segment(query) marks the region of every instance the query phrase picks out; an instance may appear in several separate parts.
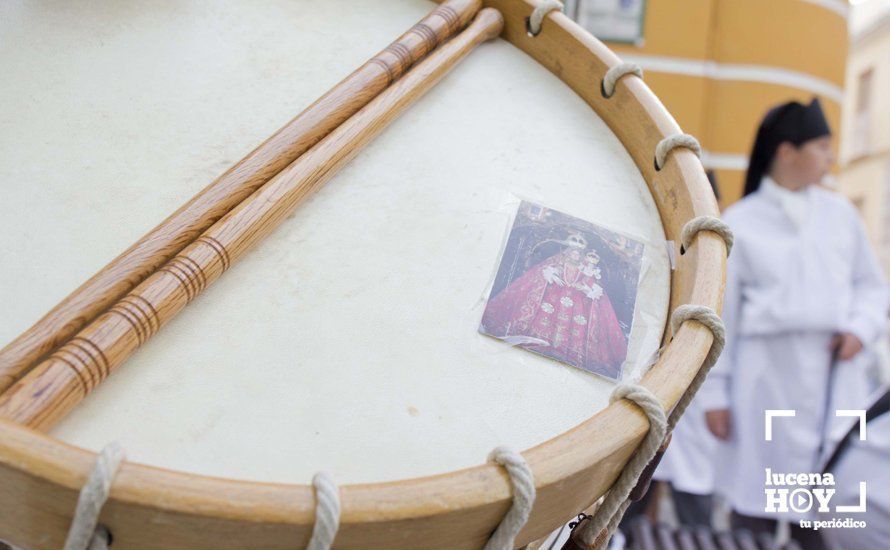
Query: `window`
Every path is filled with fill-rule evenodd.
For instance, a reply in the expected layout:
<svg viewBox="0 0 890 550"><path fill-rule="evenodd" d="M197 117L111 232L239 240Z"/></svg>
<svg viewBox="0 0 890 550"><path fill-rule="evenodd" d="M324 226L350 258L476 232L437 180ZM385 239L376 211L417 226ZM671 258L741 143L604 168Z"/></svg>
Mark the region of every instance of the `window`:
<svg viewBox="0 0 890 550"><path fill-rule="evenodd" d="M565 13L598 38L602 40L640 45L643 39L643 28L646 5L646 0L568 0L565 4Z"/></svg>
<svg viewBox="0 0 890 550"><path fill-rule="evenodd" d="M869 69L861 73L858 78L856 92L856 102L853 117L853 154L858 157L867 155L870 151L871 127L871 121L872 113L871 109L872 95L873 69Z"/></svg>
<svg viewBox="0 0 890 550"><path fill-rule="evenodd" d="M881 183L884 201L883 208L881 229L882 235L881 250L883 258L884 266L890 266L890 161L887 161L884 166L884 177Z"/></svg>

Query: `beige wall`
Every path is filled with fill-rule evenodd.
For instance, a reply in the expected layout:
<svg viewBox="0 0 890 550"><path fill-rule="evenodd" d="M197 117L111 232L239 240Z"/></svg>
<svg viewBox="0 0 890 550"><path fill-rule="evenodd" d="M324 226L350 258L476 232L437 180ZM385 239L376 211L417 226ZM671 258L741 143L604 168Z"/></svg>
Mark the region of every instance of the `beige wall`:
<svg viewBox="0 0 890 550"><path fill-rule="evenodd" d="M841 174L841 189L856 205L860 210L868 229L870 238L876 246L882 243L885 233L882 229L885 209L884 205L887 199L886 192L882 183L886 176L885 171L890 158L886 159L882 163L880 158L875 158L868 162L859 162L845 167Z"/></svg>
<svg viewBox="0 0 890 550"><path fill-rule="evenodd" d="M844 98L843 139L841 158L844 165L863 155L863 151L857 150L855 136L855 125L857 117L857 100L860 94L859 86L861 75L870 70L872 74L869 97L870 111L870 136L867 154L878 153L890 150L890 14L880 20L862 36L852 38L846 78L847 84L847 92Z"/></svg>
<svg viewBox="0 0 890 550"><path fill-rule="evenodd" d="M884 15L875 17L870 23L861 27L851 41L847 72L847 92L844 96L840 161L842 168L839 179L841 189L861 210L871 239L881 257L885 270L890 272L890 107L890 9ZM861 106L863 76L867 72L871 73L866 111Z"/></svg>

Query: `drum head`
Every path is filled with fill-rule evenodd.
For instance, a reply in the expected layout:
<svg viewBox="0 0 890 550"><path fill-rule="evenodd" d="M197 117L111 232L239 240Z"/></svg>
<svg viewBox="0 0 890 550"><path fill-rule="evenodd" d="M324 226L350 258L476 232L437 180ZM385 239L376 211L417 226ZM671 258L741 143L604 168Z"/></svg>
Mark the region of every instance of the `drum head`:
<svg viewBox="0 0 890 550"><path fill-rule="evenodd" d="M481 47L398 120L267 239L165 328L51 433L61 439L96 451L113 439L127 447L129 460L196 473L261 481L304 482L322 468L344 483L384 481L446 472L478 464L495 445L529 448L570 429L604 406L613 382L479 334L477 328L510 221L522 198L633 236L646 244L626 377L637 377L660 343L668 302L670 269L660 219L642 176L617 138L577 95L532 59L502 40ZM145 11L151 21L129 32L137 7L110 14L101 9L71 8L81 25L59 34L41 14L22 14L20 32L54 52L46 57L26 47L5 53L36 74L63 66L51 88L19 77L5 104L25 95L41 106L5 122L4 180L30 182L14 188L4 208L3 248L29 260L3 272L3 301L15 307L2 329L10 337L40 311L203 186L214 175L363 60L370 57L432 7L427 2L379 1L373 10L344 0L324 3L290 2L266 11L244 2L190 13ZM104 63L128 65L128 70L88 70ZM16 228L25 226L38 238L29 245ZM112 29L100 40L91 36L97 28ZM44 214L37 216L22 205L36 205ZM198 28L206 40L195 39L189 28ZM48 141L40 126L55 127Z"/></svg>

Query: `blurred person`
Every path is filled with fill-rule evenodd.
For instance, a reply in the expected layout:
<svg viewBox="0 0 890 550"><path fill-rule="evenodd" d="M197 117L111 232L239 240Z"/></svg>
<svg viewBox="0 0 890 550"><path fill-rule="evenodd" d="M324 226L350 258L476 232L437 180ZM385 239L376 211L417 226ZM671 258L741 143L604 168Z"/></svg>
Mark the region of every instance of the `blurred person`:
<svg viewBox="0 0 890 550"><path fill-rule="evenodd" d="M697 399L704 411L708 429L720 440L715 453L715 486L732 507L731 527L774 534L778 520L791 520L791 536L806 548L822 548L819 534L796 524L806 516L792 511L768 511L766 488L768 474L817 473L831 392L859 375L855 369L841 367L878 339L884 328L888 299L884 276L871 249L857 211L846 198L819 185L834 162L831 132L817 98L807 105L792 101L771 109L760 124L750 158L743 199L727 209L723 217L735 233L735 244L727 265L727 280L723 314L728 343ZM765 439L765 411L769 409L795 410L794 418L777 418L772 424L772 440Z"/></svg>
<svg viewBox="0 0 890 550"><path fill-rule="evenodd" d="M836 526L820 528L828 547L833 550L883 548L890 547L890 464L890 387L885 387L866 409L867 438L862 441L859 436L859 418L855 419L843 438L830 455L822 471L833 474L836 492L831 501L831 512L817 518L824 521L834 520ZM865 511L860 513L837 513L835 506L859 506L863 489L865 493ZM851 521L863 521L867 525L862 528L842 525ZM864 482L866 487L860 487L860 482Z"/></svg>
<svg viewBox="0 0 890 550"><path fill-rule="evenodd" d="M682 526L711 528L712 496L714 485L714 453L717 442L706 426L704 410L698 400L693 400L674 429L670 443L652 479L664 482L669 486L678 522Z"/></svg>

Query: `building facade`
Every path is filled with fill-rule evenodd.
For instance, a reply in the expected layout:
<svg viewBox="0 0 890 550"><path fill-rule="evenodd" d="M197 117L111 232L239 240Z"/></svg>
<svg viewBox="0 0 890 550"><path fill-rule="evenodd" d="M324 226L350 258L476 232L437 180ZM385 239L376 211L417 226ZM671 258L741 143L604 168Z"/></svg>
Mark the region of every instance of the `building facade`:
<svg viewBox="0 0 890 550"><path fill-rule="evenodd" d="M859 6L851 24L851 39L847 73L847 93L845 97L840 161L842 166L840 176L841 188L861 210L873 243L879 252L886 271L890 271L890 0L873 0Z"/></svg>
<svg viewBox="0 0 890 550"><path fill-rule="evenodd" d="M767 109L775 104L793 99L807 101L818 95L833 128L840 128L848 40L847 23L850 7L847 0L568 0L565 12L602 39L625 60L637 63L645 70L644 78L686 132L696 136L704 148L703 161L706 169L713 170L718 184L721 206L726 206L741 197L747 159L758 123Z"/></svg>

